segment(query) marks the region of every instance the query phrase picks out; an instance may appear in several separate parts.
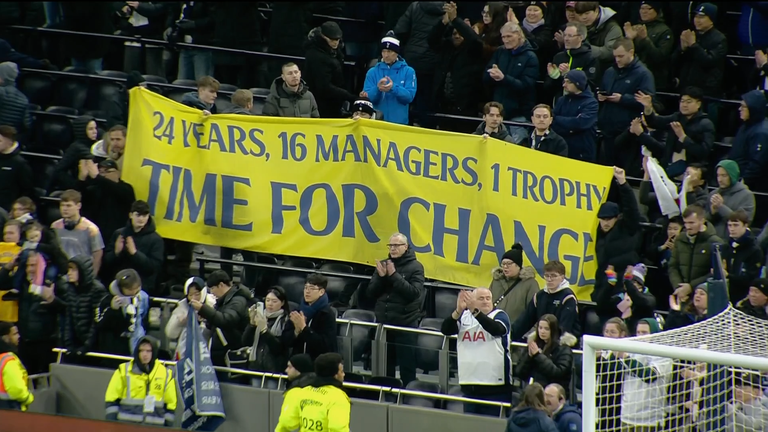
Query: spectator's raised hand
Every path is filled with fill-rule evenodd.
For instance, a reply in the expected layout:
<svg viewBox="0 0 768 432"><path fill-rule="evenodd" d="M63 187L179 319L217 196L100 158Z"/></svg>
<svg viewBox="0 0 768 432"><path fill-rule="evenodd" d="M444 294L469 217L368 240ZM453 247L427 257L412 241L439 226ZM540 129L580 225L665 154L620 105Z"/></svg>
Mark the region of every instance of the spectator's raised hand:
<svg viewBox="0 0 768 432"><path fill-rule="evenodd" d="M669 297L669 306L671 311L679 311L681 310L681 306L680 302L677 297L678 296L672 295L670 296Z"/></svg>
<svg viewBox="0 0 768 432"><path fill-rule="evenodd" d="M396 271L395 266L392 260L387 260L386 265L386 271L388 276L392 276Z"/></svg>
<svg viewBox="0 0 768 432"><path fill-rule="evenodd" d="M636 118L632 120L629 130L629 132L638 136L642 135L644 132L641 119L640 118ZM644 159L643 169L644 168L645 169L647 165L645 164L646 159Z"/></svg>
<svg viewBox="0 0 768 432"><path fill-rule="evenodd" d="M547 72L549 76L552 76L554 73L558 68L552 63L548 63L547 66Z"/></svg>
<svg viewBox="0 0 768 432"><path fill-rule="evenodd" d="M637 32L630 22L625 22L624 26L623 27L624 33L626 38L633 39L637 38Z"/></svg>
<svg viewBox="0 0 768 432"><path fill-rule="evenodd" d="M359 94L360 97L368 98L369 97L367 92L363 91L362 90Z"/></svg>
<svg viewBox="0 0 768 432"><path fill-rule="evenodd" d="M564 45L564 34L562 30L558 31L554 34L554 39L557 43L560 48L562 48Z"/></svg>
<svg viewBox="0 0 768 432"><path fill-rule="evenodd" d="M721 195L716 193L711 196L710 200L710 204L712 211L716 211L722 206L724 202L722 197Z"/></svg>
<svg viewBox="0 0 768 432"><path fill-rule="evenodd" d="M88 159L87 161L86 159L86 166L88 171L88 175L92 178L96 178L99 174L99 172L98 165L92 159Z"/></svg>
<svg viewBox="0 0 768 432"><path fill-rule="evenodd" d="M626 175L625 170L619 167L614 166L613 168L614 172L614 177L619 184L622 185L626 183Z"/></svg>
<svg viewBox="0 0 768 432"><path fill-rule="evenodd" d="M570 66L566 63L560 63L562 64L558 65L558 68L561 74L563 75L569 72L570 70Z"/></svg>
<svg viewBox="0 0 768 432"><path fill-rule="evenodd" d="M758 68L762 68L767 62L768 64L768 55L766 55L766 53L761 50L756 50L755 53L755 61Z"/></svg>
<svg viewBox="0 0 768 432"><path fill-rule="evenodd" d="M457 16L457 7L455 3L453 2L449 2L451 3L446 3L444 6L444 10L446 14L448 17L449 22L454 20Z"/></svg>
<svg viewBox="0 0 768 432"><path fill-rule="evenodd" d="M119 235L116 241L115 246L115 253L116 255L120 254L123 250L125 245L125 240L123 236Z"/></svg>
<svg viewBox="0 0 768 432"><path fill-rule="evenodd" d="M303 312L292 311L289 317L294 324L295 329L297 334L304 330L306 326L306 319Z"/></svg>
<svg viewBox="0 0 768 432"><path fill-rule="evenodd" d="M642 24L638 24L640 25L635 25L634 28L637 34L636 39L644 39L648 37L646 25Z"/></svg>
<svg viewBox="0 0 768 432"><path fill-rule="evenodd" d="M83 181L87 179L89 175L87 164L87 160L80 160L78 164L78 180Z"/></svg>
<svg viewBox="0 0 768 432"><path fill-rule="evenodd" d="M126 249L130 255L133 255L137 253L137 248L133 237L130 236L125 238L125 245Z"/></svg>
<svg viewBox="0 0 768 432"><path fill-rule="evenodd" d="M457 302L456 311L458 315L460 315L469 307L467 299L467 296L464 295L465 291L463 290L462 289L457 297Z"/></svg>
<svg viewBox="0 0 768 432"><path fill-rule="evenodd" d="M683 126L678 122L672 122L671 121L670 126L672 130L681 142L685 139L686 135L684 131Z"/></svg>
<svg viewBox="0 0 768 432"><path fill-rule="evenodd" d="M199 300L192 300L189 302L190 308L191 306L194 310L199 312L201 309L203 305Z"/></svg>
<svg viewBox="0 0 768 432"><path fill-rule="evenodd" d="M678 303L686 301L689 297L692 291L691 285L687 283L680 283L673 293L673 294L677 299Z"/></svg>
<svg viewBox="0 0 768 432"><path fill-rule="evenodd" d="M528 342L528 352L530 357L534 357L536 355L540 352L540 350L535 340L531 338Z"/></svg>
<svg viewBox="0 0 768 432"><path fill-rule="evenodd" d="M613 93L613 94L605 96L604 95L603 101L611 102L612 103L616 103L620 102L622 94L618 93Z"/></svg>
<svg viewBox="0 0 768 432"><path fill-rule="evenodd" d="M641 91L638 91L635 95L634 97L637 102L641 104L646 108L652 108L653 103L653 99L651 95L646 94Z"/></svg>
<svg viewBox="0 0 768 432"><path fill-rule="evenodd" d="M495 80L495 81L499 81L503 79L504 75L502 71L500 70L496 64L493 64L491 68L487 70L491 78Z"/></svg>
<svg viewBox="0 0 768 432"><path fill-rule="evenodd" d="M386 266L384 262L377 260L376 261L376 266L377 272L380 277L382 277L386 276L387 272Z"/></svg>

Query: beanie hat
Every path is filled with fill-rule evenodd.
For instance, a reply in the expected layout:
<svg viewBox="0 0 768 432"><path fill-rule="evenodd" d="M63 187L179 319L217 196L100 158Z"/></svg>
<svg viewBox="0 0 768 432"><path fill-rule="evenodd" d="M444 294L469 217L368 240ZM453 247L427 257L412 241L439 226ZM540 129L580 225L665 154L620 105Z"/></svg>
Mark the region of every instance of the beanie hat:
<svg viewBox="0 0 768 432"><path fill-rule="evenodd" d="M541 9L543 15L546 15L547 11L546 3L537 1L532 1L527 5L530 6L534 6L540 8L540 11Z"/></svg>
<svg viewBox="0 0 768 432"><path fill-rule="evenodd" d="M701 290L708 294L708 286L706 282L699 285L694 288L694 295L696 290Z"/></svg>
<svg viewBox="0 0 768 432"><path fill-rule="evenodd" d="M751 283L751 287L754 287L761 291L764 295L768 296L768 278L760 278L755 280Z"/></svg>
<svg viewBox="0 0 768 432"><path fill-rule="evenodd" d="M338 40L342 38L342 31L339 25L335 22L331 21L327 21L320 26L320 30L322 35L330 39Z"/></svg>
<svg viewBox="0 0 768 432"><path fill-rule="evenodd" d="M643 318L638 321L640 322L644 322L648 324L650 329L651 334L657 333L661 331L661 327L659 323L656 319L652 318Z"/></svg>
<svg viewBox="0 0 768 432"><path fill-rule="evenodd" d="M0 64L0 79L5 83L9 83L14 82L18 76L19 72L17 64L12 62L4 62Z"/></svg>
<svg viewBox="0 0 768 432"><path fill-rule="evenodd" d="M395 36L395 32L391 30L386 33L385 37L381 39L381 49L383 50L385 49L393 51L399 54L400 52L400 42Z"/></svg>
<svg viewBox="0 0 768 432"><path fill-rule="evenodd" d="M632 271L632 279L638 281L639 283L644 285L644 281L647 273L647 269L645 265L641 263L635 265Z"/></svg>
<svg viewBox="0 0 768 432"><path fill-rule="evenodd" d="M523 249L521 244L517 243L511 247L511 249L504 253L502 257L502 261L505 259L511 260L521 268L523 267Z"/></svg>
<svg viewBox="0 0 768 432"><path fill-rule="evenodd" d="M146 82L146 80L139 72L134 70L129 73L126 79L126 89L130 90L131 89L138 86L142 83Z"/></svg>
<svg viewBox="0 0 768 432"><path fill-rule="evenodd" d="M716 169L721 167L727 172L731 182L731 187L737 184L740 177L740 171L738 163L732 160L724 159L717 164Z"/></svg>
<svg viewBox="0 0 768 432"><path fill-rule="evenodd" d="M352 108L352 112L363 112L367 113L372 116L374 115L375 111L374 107L371 101L367 98L360 98L354 102Z"/></svg>
<svg viewBox="0 0 768 432"><path fill-rule="evenodd" d="M586 89L588 80L586 75L584 71L578 70L571 70L565 75L565 79L566 79L575 85L580 91L584 91Z"/></svg>
<svg viewBox="0 0 768 432"><path fill-rule="evenodd" d="M290 357L289 361L294 368L301 373L309 373L314 372L314 366L312 358L307 354L303 353L301 354L297 354Z"/></svg>
<svg viewBox="0 0 768 432"><path fill-rule="evenodd" d="M662 9L663 3L658 1L642 1L640 6L645 5L647 5L653 9L657 12L660 12Z"/></svg>
<svg viewBox="0 0 768 432"><path fill-rule="evenodd" d="M710 18L713 23L716 22L717 14L718 10L717 6L711 3L702 3L696 10L695 15L704 15Z"/></svg>

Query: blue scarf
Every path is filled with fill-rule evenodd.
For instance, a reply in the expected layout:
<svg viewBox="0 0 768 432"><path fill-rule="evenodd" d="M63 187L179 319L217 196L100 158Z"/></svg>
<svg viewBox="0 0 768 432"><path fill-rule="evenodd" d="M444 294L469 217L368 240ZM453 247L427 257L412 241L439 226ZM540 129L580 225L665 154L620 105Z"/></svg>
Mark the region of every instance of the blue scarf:
<svg viewBox="0 0 768 432"><path fill-rule="evenodd" d="M299 309L304 315L307 321L307 326L309 323L313 318L317 312L325 308L329 305L329 300L327 294L325 294L312 304L310 305L302 298L301 304Z"/></svg>

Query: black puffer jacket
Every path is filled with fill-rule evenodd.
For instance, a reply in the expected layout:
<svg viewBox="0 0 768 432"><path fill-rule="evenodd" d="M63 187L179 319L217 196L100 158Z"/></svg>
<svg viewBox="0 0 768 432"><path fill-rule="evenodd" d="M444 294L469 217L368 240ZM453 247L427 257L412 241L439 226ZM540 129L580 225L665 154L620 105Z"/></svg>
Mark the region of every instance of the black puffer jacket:
<svg viewBox="0 0 768 432"><path fill-rule="evenodd" d="M62 318L62 326L61 331L63 344L71 352L89 352L93 347L96 326L95 315L101 300L108 294L102 283L95 278L92 259L88 256L81 255L72 258L69 262L77 265L79 276L79 283L67 283L62 291L62 300L66 305L66 312Z"/></svg>
<svg viewBox="0 0 768 432"><path fill-rule="evenodd" d="M343 69L344 56L342 43L334 51L323 38L319 28L315 28L310 34L306 44L305 65L303 69L303 77L315 97L320 115L324 118L341 118L341 108L344 101L354 102L357 97L345 88Z"/></svg>
<svg viewBox="0 0 768 432"><path fill-rule="evenodd" d="M430 48L428 41L430 33L435 25L440 22L444 14L443 7L444 2L430 1L416 1L411 4L395 26L394 31L401 44L401 55L417 74L421 73L428 74L434 73L437 65L437 53Z"/></svg>
<svg viewBox="0 0 768 432"><path fill-rule="evenodd" d="M17 129L18 133L29 131L32 125L32 119L29 112L29 102L27 96L22 93L16 86L15 80L6 77L0 85L0 125L10 125Z"/></svg>
<svg viewBox="0 0 768 432"><path fill-rule="evenodd" d="M11 289L19 290L18 320L18 326L22 341L35 342L46 342L55 341L57 337L57 321L59 309L55 303L45 304L40 296L32 292L25 270L28 253L22 253L19 260L19 268L21 273L12 274L3 266L0 270L0 290L7 291ZM50 278L46 277L43 283L46 286L54 285L55 296L60 296L65 281L61 278ZM53 273L50 268L46 270L47 275Z"/></svg>
<svg viewBox="0 0 768 432"><path fill-rule="evenodd" d="M444 102L459 107L473 114L477 112L478 105L483 89L479 79L483 70L483 44L479 35L461 19L457 17L446 26L440 20L433 28L428 39L429 46L438 54L433 93L438 107ZM453 92L453 101L446 101L446 81L450 73ZM453 45L452 33L454 29L464 38L463 43L457 47Z"/></svg>
<svg viewBox="0 0 768 432"><path fill-rule="evenodd" d="M605 271L610 264L618 272L623 272L626 267L640 262L637 250L641 230L640 223L640 214L638 204L633 191L628 182L618 187L621 198L621 216L612 229L606 233L599 228L596 237L596 254L597 268L595 276L595 288L590 296L595 303L610 295L612 288L607 282Z"/></svg>
<svg viewBox="0 0 768 432"><path fill-rule="evenodd" d="M252 297L249 291L245 288L234 284L224 297L218 300L214 308L208 305L203 305L199 312L200 317L206 320L208 328L212 331L211 358L215 366L225 366L226 351L242 348L243 333L249 323L248 305Z"/></svg>
<svg viewBox="0 0 768 432"><path fill-rule="evenodd" d="M390 276L382 277L375 271L368 286L368 297L377 299L375 310L378 322L392 325L415 326L421 315L421 308L425 292L424 285L424 269L422 264L418 262L413 250L409 248L401 257L392 259L396 272Z"/></svg>
<svg viewBox="0 0 768 432"><path fill-rule="evenodd" d="M94 117L88 116L80 116L72 121L73 129L75 140L66 150L62 158L55 167L53 178L54 186L54 190L59 190L76 189L78 180L79 161L85 159L93 159L91 152L91 147L97 140L88 138L87 133L87 126L91 121L95 121Z"/></svg>
<svg viewBox="0 0 768 432"><path fill-rule="evenodd" d="M573 361L573 354L570 346L577 343L576 337L567 333L561 337L558 344L553 347L549 353L544 354L543 350L544 348L543 343L539 344L541 351L533 357L526 353L516 369L516 375L525 382L530 378L544 387L550 384L555 383L560 384L568 392L570 384ZM536 336L536 331L529 336L528 340L535 340Z"/></svg>
<svg viewBox="0 0 768 432"><path fill-rule="evenodd" d="M130 221L121 229L114 232L105 247L104 260L104 280L112 280L115 274L121 270L131 268L137 271L141 278L143 290L150 295L156 295L157 278L160 272L164 258L164 246L162 237L157 233L154 219L150 216L146 226L136 234ZM135 255L129 254L125 246L119 255L115 253L115 244L121 234L124 238L133 237L137 250Z"/></svg>
<svg viewBox="0 0 768 432"><path fill-rule="evenodd" d="M709 155L714 145L715 137L715 126L706 113L698 112L689 119L683 116L679 111L667 116L661 116L653 114L645 117L649 127L660 130L667 130L667 137L664 152L659 159L662 167L667 166L671 161L673 153L685 150L686 154L686 160L689 164L696 163L707 164ZM679 122L683 127L686 137L682 144L669 125L673 122ZM656 155L655 149L650 150Z"/></svg>
<svg viewBox="0 0 768 432"><path fill-rule="evenodd" d="M749 291L750 286L755 279L759 277L765 256L760 248L756 243L755 238L749 229L743 237L737 239L729 238L728 243L722 249L722 257L725 262L725 269L728 274L728 287L730 302L735 305L746 297Z"/></svg>
<svg viewBox="0 0 768 432"><path fill-rule="evenodd" d="M722 93L723 78L728 48L728 42L726 36L714 27L705 33L696 33L696 44L683 51L679 44L672 56L672 63L677 71L676 76L679 80L677 89L684 89L691 86L701 88L704 92L705 96L720 97Z"/></svg>

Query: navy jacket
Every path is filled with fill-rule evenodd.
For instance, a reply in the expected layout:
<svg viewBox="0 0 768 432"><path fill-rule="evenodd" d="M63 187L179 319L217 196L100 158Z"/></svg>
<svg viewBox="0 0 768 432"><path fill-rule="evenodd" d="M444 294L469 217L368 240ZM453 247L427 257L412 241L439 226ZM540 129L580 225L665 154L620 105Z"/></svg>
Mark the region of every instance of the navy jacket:
<svg viewBox="0 0 768 432"><path fill-rule="evenodd" d="M552 130L550 129L544 136L542 139L537 142L534 131L520 144L532 149L564 157L568 157L569 152L567 143L562 137Z"/></svg>
<svg viewBox="0 0 768 432"><path fill-rule="evenodd" d="M557 100L553 112L554 119L551 128L566 141L569 150L568 154L569 158L592 162L596 161L596 143L597 133L596 128L599 105L591 90L587 88L582 93L565 95Z"/></svg>
<svg viewBox="0 0 768 432"><path fill-rule="evenodd" d="M553 419L557 426L558 432L581 432L582 428L582 418L579 409L573 405L564 405L560 410L553 415Z"/></svg>
<svg viewBox="0 0 768 432"><path fill-rule="evenodd" d="M553 420L543 411L530 408L524 408L519 410L514 410L508 420L506 432L557 432L557 428Z"/></svg>
<svg viewBox="0 0 768 432"><path fill-rule="evenodd" d="M626 68L619 68L615 65L606 71L602 79L600 90L611 94L618 93L622 95L619 103L603 102L598 119L598 126L605 135L617 136L630 125L632 120L640 115L644 109L642 105L635 100L635 95L639 90L646 94L655 94L655 87L653 75L639 59L636 57Z"/></svg>
<svg viewBox="0 0 768 432"><path fill-rule="evenodd" d="M505 112L505 119L521 116L529 117L532 109L536 103L536 82L539 76L539 62L533 47L529 42L525 41L523 45L516 49L507 49L502 46L496 49L483 75L484 81L492 86L493 92L493 100L503 104ZM494 64L503 72L504 78L500 81L494 81L486 70L491 68Z"/></svg>
<svg viewBox="0 0 768 432"><path fill-rule="evenodd" d="M742 176L745 182L752 190L756 182L760 182L768 165L768 120L766 120L766 99L761 91L753 90L741 96L749 110L749 119L739 129L733 141L728 158L737 162Z"/></svg>

